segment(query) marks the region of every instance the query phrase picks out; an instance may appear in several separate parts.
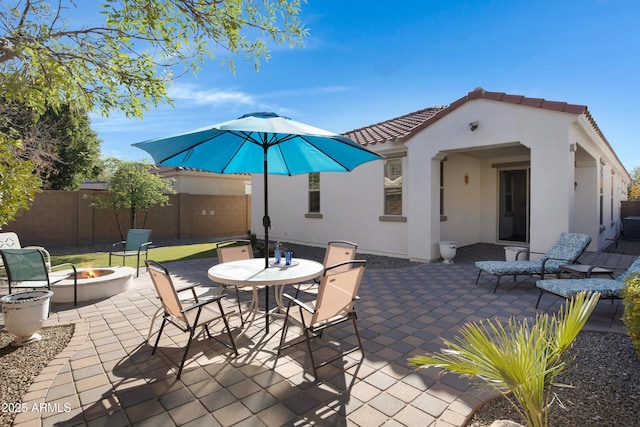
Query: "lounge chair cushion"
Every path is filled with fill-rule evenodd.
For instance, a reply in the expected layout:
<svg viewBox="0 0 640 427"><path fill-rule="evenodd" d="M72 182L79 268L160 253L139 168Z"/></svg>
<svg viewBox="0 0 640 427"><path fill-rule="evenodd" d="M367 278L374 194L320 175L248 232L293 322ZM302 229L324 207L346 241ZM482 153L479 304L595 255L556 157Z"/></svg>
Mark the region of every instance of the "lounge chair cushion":
<svg viewBox="0 0 640 427"><path fill-rule="evenodd" d="M476 267L491 274L495 275L526 274L533 274L541 271L542 267L542 261L535 261L519 260L517 261L478 261L475 263ZM558 271L557 266L554 272L552 264L551 266L549 261L545 266L545 270L554 273Z"/></svg>
<svg viewBox="0 0 640 427"><path fill-rule="evenodd" d="M640 275L640 258L639 256L632 264L623 274L616 279L617 280L624 283L624 282L629 276L634 275Z"/></svg>
<svg viewBox="0 0 640 427"><path fill-rule="evenodd" d="M614 298L622 298L622 290L624 283L617 279L599 278L587 278L583 279L556 279L538 280L535 285L542 290L567 298L575 297L578 293L583 291L598 292L601 294L601 298L609 299Z"/></svg>
<svg viewBox="0 0 640 427"><path fill-rule="evenodd" d="M558 240L540 261L479 261L475 263L476 267L485 272L495 275L533 274L542 272L542 263L544 259L548 259L544 265L545 273L558 273L561 265L574 263L591 241L590 235L562 232Z"/></svg>
<svg viewBox="0 0 640 427"><path fill-rule="evenodd" d="M635 274L640 274L640 256L632 264L622 275L615 279L600 278L566 279L538 280L536 286L543 290L567 298L575 297L580 291L595 292L599 292L602 298L608 299L615 298L622 298L622 290L628 277Z"/></svg>

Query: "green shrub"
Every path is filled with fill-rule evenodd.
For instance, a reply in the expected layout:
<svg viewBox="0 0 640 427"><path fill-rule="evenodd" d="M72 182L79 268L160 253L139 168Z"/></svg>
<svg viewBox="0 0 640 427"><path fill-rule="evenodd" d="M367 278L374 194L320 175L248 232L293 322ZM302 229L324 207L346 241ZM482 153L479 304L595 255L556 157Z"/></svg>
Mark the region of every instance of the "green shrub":
<svg viewBox="0 0 640 427"><path fill-rule="evenodd" d="M468 323L463 327L455 341L443 339L448 348L409 359L410 365L418 368L437 367L466 376L476 376L503 394L514 405L528 427L549 427L549 411L554 395L552 388L557 385L555 379L567 366L571 359L567 355L575 338L587 321L598 301L600 293L587 294L583 292L566 303L559 313L551 318L546 314L538 314L532 325L526 320L518 322L511 318L506 326L498 322Z"/></svg>
<svg viewBox="0 0 640 427"><path fill-rule="evenodd" d="M626 280L623 290L624 313L622 318L627 332L631 339L635 348L637 354L640 358L640 276L636 275Z"/></svg>

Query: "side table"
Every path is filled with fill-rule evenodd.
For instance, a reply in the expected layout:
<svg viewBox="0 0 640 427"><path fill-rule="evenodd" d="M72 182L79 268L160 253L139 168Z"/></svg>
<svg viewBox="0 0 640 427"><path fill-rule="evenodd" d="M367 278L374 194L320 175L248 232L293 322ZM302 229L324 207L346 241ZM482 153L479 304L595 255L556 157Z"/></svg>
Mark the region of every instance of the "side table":
<svg viewBox="0 0 640 427"><path fill-rule="evenodd" d="M606 268L598 267L593 266L584 264L572 264L570 265L560 265L559 270L560 274L564 273L582 278L587 278L595 276L608 276L613 279L613 271Z"/></svg>

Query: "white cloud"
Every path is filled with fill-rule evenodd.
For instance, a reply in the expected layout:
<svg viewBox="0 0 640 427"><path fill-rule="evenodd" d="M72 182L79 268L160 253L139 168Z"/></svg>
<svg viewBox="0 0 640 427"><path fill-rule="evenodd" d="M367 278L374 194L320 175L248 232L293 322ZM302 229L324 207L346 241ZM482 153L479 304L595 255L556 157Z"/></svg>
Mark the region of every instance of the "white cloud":
<svg viewBox="0 0 640 427"><path fill-rule="evenodd" d="M169 88L168 96L177 101L188 101L193 104L201 106L204 105L214 106L227 105L251 105L256 104L256 100L254 96L243 92L225 89L218 89L214 88L208 89L200 89L197 85L180 83L177 83Z"/></svg>

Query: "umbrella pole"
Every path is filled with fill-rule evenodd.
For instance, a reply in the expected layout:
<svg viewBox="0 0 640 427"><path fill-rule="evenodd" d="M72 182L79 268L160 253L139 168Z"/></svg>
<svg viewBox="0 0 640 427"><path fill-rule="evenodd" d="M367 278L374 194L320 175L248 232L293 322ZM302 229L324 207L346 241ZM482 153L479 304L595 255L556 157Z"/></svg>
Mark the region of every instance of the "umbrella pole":
<svg viewBox="0 0 640 427"><path fill-rule="evenodd" d="M265 250L264 254L265 260L265 269L269 267L269 229L271 225L268 213L268 165L267 156L268 146L265 139L263 144L264 150L264 166L263 170L264 178L264 210L263 225L265 229ZM268 286L265 289L265 318L266 322L265 333L269 334L269 297Z"/></svg>

